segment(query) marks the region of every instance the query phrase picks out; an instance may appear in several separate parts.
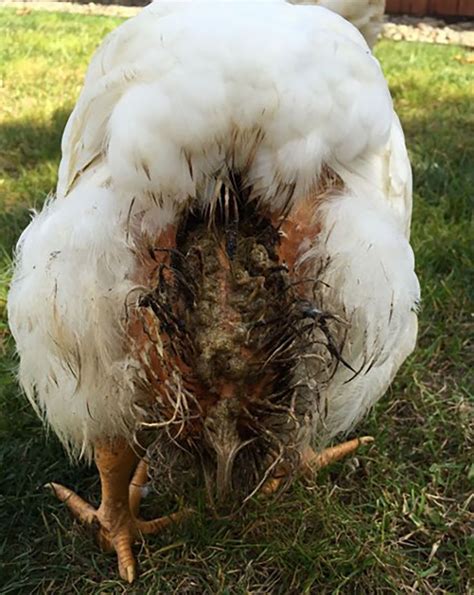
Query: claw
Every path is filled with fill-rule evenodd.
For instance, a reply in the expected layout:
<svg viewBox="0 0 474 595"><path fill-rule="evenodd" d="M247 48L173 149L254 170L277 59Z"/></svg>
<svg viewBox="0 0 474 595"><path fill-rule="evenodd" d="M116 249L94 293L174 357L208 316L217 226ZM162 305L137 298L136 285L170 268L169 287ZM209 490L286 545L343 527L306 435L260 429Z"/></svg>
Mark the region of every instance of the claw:
<svg viewBox="0 0 474 595"><path fill-rule="evenodd" d="M113 539L113 544L115 548L118 560L119 572L122 579L130 583L135 579L136 573L136 566L134 556L132 550L132 545L133 539L130 534L130 531L125 528L120 531L120 534Z"/></svg>
<svg viewBox="0 0 474 595"><path fill-rule="evenodd" d="M136 577L136 570L134 565L129 565L125 570L125 576L121 577L129 583L129 584L133 583Z"/></svg>
<svg viewBox="0 0 474 595"><path fill-rule="evenodd" d="M137 517L143 488L147 480L147 464L140 460L134 473L132 481L128 485L127 473L125 469L119 465L117 471L106 462L106 456L102 452L102 460L100 468L102 485L102 504L96 509L70 489L60 484L52 482L44 486L52 490L56 497L66 504L76 518L89 525L97 525L99 546L106 551L115 551L117 556L120 577L129 583L134 581L137 575L136 564L132 549L133 542L142 535L156 533L173 523L181 520L190 514L191 510L185 510L152 520L144 520ZM115 462L114 455L110 456L111 451L107 451L110 461Z"/></svg>
<svg viewBox="0 0 474 595"><path fill-rule="evenodd" d="M165 516L151 520L147 520L137 519L137 528L142 535L157 533L174 523L177 523L191 515L194 511L191 509L184 509L184 510Z"/></svg>
<svg viewBox="0 0 474 595"><path fill-rule="evenodd" d="M51 482L43 486L52 490L55 496L61 501L65 503L74 515L83 523L90 524L95 520L97 511L87 502L80 497L73 491L66 487L57 483Z"/></svg>
<svg viewBox="0 0 474 595"><path fill-rule="evenodd" d="M309 476L318 470L323 468L355 452L361 445L365 445L373 442L374 438L370 436L363 436L326 449L320 453L315 453L310 447L303 453L302 460L302 470L304 475Z"/></svg>
<svg viewBox="0 0 474 595"><path fill-rule="evenodd" d="M302 453L301 460L301 472L306 478L311 478L315 472L355 452L361 445L365 445L373 442L374 438L370 436L363 436L326 449L319 453L314 452L313 448L309 447ZM269 496L278 490L285 475L278 472L267 480L261 489L261 493L265 496Z"/></svg>

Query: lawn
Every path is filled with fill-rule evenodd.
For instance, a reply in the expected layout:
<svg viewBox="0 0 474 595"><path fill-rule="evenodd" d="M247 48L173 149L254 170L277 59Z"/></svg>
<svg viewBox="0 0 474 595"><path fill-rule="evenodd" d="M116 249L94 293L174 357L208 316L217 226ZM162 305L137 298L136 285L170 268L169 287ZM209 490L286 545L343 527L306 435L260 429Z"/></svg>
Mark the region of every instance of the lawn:
<svg viewBox="0 0 474 595"><path fill-rule="evenodd" d="M254 504L235 521L212 519L202 511L185 524L148 540L138 549L141 577L133 587L125 587L116 577L115 558L98 551L90 536L42 486L50 480L60 481L96 502L100 488L93 468L71 466L54 435L48 435L15 384L15 355L6 320L6 298L13 248L32 207L39 207L55 186L62 130L79 91L84 71L94 48L119 19L37 12L22 16L3 8L0 12L0 534L0 593L193 593L198 594L299 593L468 593L473 547L469 511L474 475L472 460L473 384L468 339L472 316L472 272L473 268L472 195L474 184L473 110L474 70L462 48L382 41L375 49L390 82L394 100L405 129L414 169L415 199L412 236L423 295L418 350L404 366L392 388L356 432L377 437L374 446L320 474L313 486L297 484L279 500ZM168 511L175 503L152 500L147 508Z"/></svg>

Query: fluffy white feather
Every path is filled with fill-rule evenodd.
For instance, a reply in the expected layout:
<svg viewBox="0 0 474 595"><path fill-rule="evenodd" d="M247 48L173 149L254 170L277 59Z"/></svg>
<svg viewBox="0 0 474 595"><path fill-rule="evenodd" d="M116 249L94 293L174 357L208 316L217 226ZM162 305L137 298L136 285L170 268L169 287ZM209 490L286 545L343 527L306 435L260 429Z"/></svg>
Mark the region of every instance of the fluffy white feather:
<svg viewBox="0 0 474 595"><path fill-rule="evenodd" d="M305 197L325 163L339 173L346 187L344 194L327 201L315 215L322 224L321 235L310 239L302 259L316 267L329 256L324 297L353 322L344 355L361 374L346 385L350 372L340 369L325 393L329 414L323 429L317 422L314 430L328 438L351 427L384 392L399 366L413 348L416 332L415 306L419 293L408 236L411 207L411 174L403 138L380 67L361 35L348 22L323 8L279 3L181 3L157 2L110 34L93 59L81 95L64 132L57 196L33 220L19 241L16 269L9 297L9 318L20 356L20 381L30 399L72 452L90 454L94 440L128 433L135 367L123 347L125 304L134 284L134 245L128 233L131 209L140 216L144 230L153 234L175 220L176 210L205 187L207 177L221 166L231 149L240 163L246 162L258 129L263 134L249 175L254 189L273 210L281 204L280 181L296 185L295 202ZM160 196L161 206L152 199Z"/></svg>
<svg viewBox="0 0 474 595"><path fill-rule="evenodd" d="M385 0L315 0L313 3L324 7L342 16L354 25L362 34L370 47L373 47L381 30L383 22L383 17L385 9ZM307 4L312 2L301 2Z"/></svg>

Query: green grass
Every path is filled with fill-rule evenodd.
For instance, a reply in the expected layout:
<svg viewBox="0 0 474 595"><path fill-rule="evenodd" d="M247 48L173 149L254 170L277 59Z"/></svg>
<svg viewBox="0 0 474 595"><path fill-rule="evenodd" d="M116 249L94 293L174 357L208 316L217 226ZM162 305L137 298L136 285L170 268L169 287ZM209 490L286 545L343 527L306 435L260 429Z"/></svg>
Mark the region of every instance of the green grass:
<svg viewBox="0 0 474 595"><path fill-rule="evenodd" d="M471 204L474 185L472 115L473 67L460 60L468 51L458 48L381 41L376 50L389 79L396 106L404 125L414 167L415 185L413 240L423 293L419 348L404 366L391 390L358 429L358 434L375 434L377 443L356 458L328 469L309 487L297 484L279 500L255 504L236 521L214 520L203 512L184 525L148 540L138 551L142 578L130 589L116 579L115 559L98 551L90 537L42 487L46 481L59 480L96 502L100 491L95 471L84 466L72 467L54 436L48 435L20 393L14 377L15 359L6 321L6 296L13 245L29 218L28 209L40 205L55 185L61 133L79 90L83 73L95 45L118 23L117 19L36 13L20 16L3 8L0 12L0 436L0 593L294 593L468 593L473 544L469 529L469 499L474 471L471 461L472 411L468 332L472 317L472 286L469 294L469 270L473 272ZM173 503L160 501L148 505L166 512Z"/></svg>

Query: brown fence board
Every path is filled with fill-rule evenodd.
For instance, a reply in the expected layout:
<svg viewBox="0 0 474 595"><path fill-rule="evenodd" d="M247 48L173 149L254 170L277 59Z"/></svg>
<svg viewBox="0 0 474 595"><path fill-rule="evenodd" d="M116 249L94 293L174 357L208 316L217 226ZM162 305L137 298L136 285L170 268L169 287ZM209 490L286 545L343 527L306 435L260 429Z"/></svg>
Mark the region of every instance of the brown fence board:
<svg viewBox="0 0 474 595"><path fill-rule="evenodd" d="M411 0L411 2L407 2L407 4L411 4L411 12L415 14L420 14L418 15L426 14L427 8L429 3L428 0Z"/></svg>
<svg viewBox="0 0 474 595"><path fill-rule="evenodd" d="M450 16L474 16L474 0L387 0L386 5L387 12L403 14L409 14L419 16L429 15Z"/></svg>
<svg viewBox="0 0 474 595"><path fill-rule="evenodd" d="M460 0L459 10L459 14L465 16L474 16L474 0Z"/></svg>
<svg viewBox="0 0 474 595"><path fill-rule="evenodd" d="M428 0L387 0L386 7L387 12L410 14L422 15L427 14L428 8Z"/></svg>
<svg viewBox="0 0 474 595"><path fill-rule="evenodd" d="M431 0L430 5L430 11L435 14L454 15L459 14L459 0Z"/></svg>

